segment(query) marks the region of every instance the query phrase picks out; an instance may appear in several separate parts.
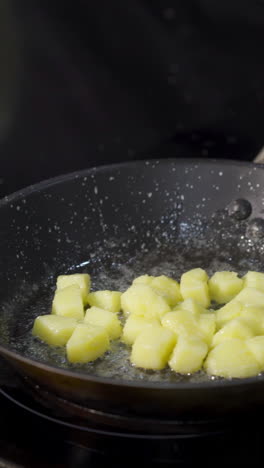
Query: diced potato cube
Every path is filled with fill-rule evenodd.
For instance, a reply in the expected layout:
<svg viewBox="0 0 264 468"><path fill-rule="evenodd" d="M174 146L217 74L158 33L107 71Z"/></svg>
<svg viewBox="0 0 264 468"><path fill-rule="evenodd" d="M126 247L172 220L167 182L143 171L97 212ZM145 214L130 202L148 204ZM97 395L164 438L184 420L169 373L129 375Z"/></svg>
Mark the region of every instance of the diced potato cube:
<svg viewBox="0 0 264 468"><path fill-rule="evenodd" d="M170 308L166 300L161 296L153 289L149 286L144 284L134 284L123 293L121 297L121 304L122 310L129 314L134 314L142 316L146 318L159 318L161 317L170 310Z"/></svg>
<svg viewBox="0 0 264 468"><path fill-rule="evenodd" d="M246 344L249 349L254 356L258 363L260 367L260 369L261 373L264 369L264 336L256 336L247 340L246 339Z"/></svg>
<svg viewBox="0 0 264 468"><path fill-rule="evenodd" d="M170 306L173 306L183 299L181 295L179 283L171 278L168 277L164 275L160 275L162 276L155 277L152 279L151 286L153 288L160 294L164 296Z"/></svg>
<svg viewBox="0 0 264 468"><path fill-rule="evenodd" d="M196 279L198 281L202 281L207 282L208 280L208 276L205 270L204 270L200 268L194 268L184 273L185 277Z"/></svg>
<svg viewBox="0 0 264 468"><path fill-rule="evenodd" d="M229 271L221 271L215 273L210 279L208 284L209 286L209 292L212 300L216 301L217 303L222 304L226 303L233 299L243 288L243 280L238 277L237 273Z"/></svg>
<svg viewBox="0 0 264 468"><path fill-rule="evenodd" d="M120 336L122 331L121 324L116 314L112 312L93 306L87 310L84 318L84 322L89 324L102 327L106 330L108 334L110 339L115 339Z"/></svg>
<svg viewBox="0 0 264 468"><path fill-rule="evenodd" d="M160 370L166 366L170 355L176 342L175 336L173 332L160 326L153 326L144 329L138 336L133 344L132 351L130 358L131 361L135 366L147 369Z"/></svg>
<svg viewBox="0 0 264 468"><path fill-rule="evenodd" d="M210 346L215 330L215 317L214 313L210 313L202 314L198 317L193 315L191 311L185 310L179 310L166 313L162 319L162 326L169 329L174 332L178 339L180 336L189 337L194 337L199 338L204 341Z"/></svg>
<svg viewBox="0 0 264 468"><path fill-rule="evenodd" d="M52 306L52 313L57 315L74 318L79 320L83 319L84 315L84 309L83 304L82 293L80 287L76 284L69 286L62 289L56 290L53 301Z"/></svg>
<svg viewBox="0 0 264 468"><path fill-rule="evenodd" d="M141 275L133 280L132 284L142 284L151 285L151 283L154 278L154 276L146 275Z"/></svg>
<svg viewBox="0 0 264 468"><path fill-rule="evenodd" d="M242 340L253 337L254 333L252 329L249 325L247 321L241 318L237 318L232 320L227 323L213 336L212 343L212 348L223 342L232 338L238 338Z"/></svg>
<svg viewBox="0 0 264 468"><path fill-rule="evenodd" d="M216 320L215 313L213 312L211 313L205 313L200 315L197 320L198 320L198 326L201 332L201 336L208 346L210 346L216 329Z"/></svg>
<svg viewBox="0 0 264 468"><path fill-rule="evenodd" d="M57 315L42 315L44 316L39 316L35 319L32 334L38 337L43 341L50 345L59 346L64 346L68 341L77 325L77 320L73 318L65 317Z"/></svg>
<svg viewBox="0 0 264 468"><path fill-rule="evenodd" d="M98 358L102 355L108 350L109 346L109 338L106 330L101 327L93 326L89 324L84 323L78 324L73 333L66 346L67 356L69 362L76 363L84 363L92 361Z"/></svg>
<svg viewBox="0 0 264 468"><path fill-rule="evenodd" d="M151 319L146 319L145 317L134 315L136 314L131 314L126 321L125 325L123 330L122 341L129 345L132 345L139 334L146 328L155 325L160 325L160 324L159 320L155 318Z"/></svg>
<svg viewBox="0 0 264 468"><path fill-rule="evenodd" d="M158 276L156 277L147 275L143 275L133 280L133 284L143 284L151 286L157 293L165 298L170 306L173 306L182 300L180 292L180 287L178 282L164 275Z"/></svg>
<svg viewBox="0 0 264 468"><path fill-rule="evenodd" d="M243 277L244 281L244 287L248 288L246 287L254 288L263 292L264 292L264 273L257 272L253 271L248 271L246 275Z"/></svg>
<svg viewBox="0 0 264 468"><path fill-rule="evenodd" d="M195 372L201 369L204 360L207 354L208 350L207 344L200 339L195 337L186 337L180 336L169 361L169 365L174 371L182 374L186 374Z"/></svg>
<svg viewBox="0 0 264 468"><path fill-rule="evenodd" d="M228 303L224 306L216 311L216 325L217 329L219 329L232 319L239 317L242 311L243 307L243 306L240 302L233 300L232 301Z"/></svg>
<svg viewBox="0 0 264 468"><path fill-rule="evenodd" d="M62 275L58 276L57 281L57 289L59 290L72 285L76 284L80 287L82 295L84 305L88 304L87 303L88 295L90 291L91 281L90 275L88 274L72 274L68 275Z"/></svg>
<svg viewBox="0 0 264 468"><path fill-rule="evenodd" d="M192 280L187 284L184 280L184 284L181 288L181 292L184 299L188 298L192 298L205 307L209 307L210 303L210 301L208 287L207 283L199 281L193 280Z"/></svg>
<svg viewBox="0 0 264 468"><path fill-rule="evenodd" d="M216 312L217 318L217 326L218 328L224 325L228 320L232 319L241 315L242 310L245 306L249 306L260 307L264 308L264 292L254 288L245 287L247 288L242 289L238 295L232 300Z"/></svg>
<svg viewBox="0 0 264 468"><path fill-rule="evenodd" d="M207 309L206 309L193 299L192 298L188 298L181 302L172 309L175 310L185 310L189 311L196 317L197 317L201 314L207 313L208 312Z"/></svg>
<svg viewBox="0 0 264 468"><path fill-rule="evenodd" d="M254 330L254 334L256 335L260 335L264 334L264 307L244 306L241 312L241 318L242 318L248 322L249 326Z"/></svg>
<svg viewBox="0 0 264 468"><path fill-rule="evenodd" d="M261 291L257 289L253 288L246 287L235 297L234 301L242 303L243 305L252 306L264 307L264 292Z"/></svg>
<svg viewBox="0 0 264 468"><path fill-rule="evenodd" d="M237 378L244 378L256 375L260 372L260 367L255 357L248 347L246 341L237 338L233 338L219 344L209 352L204 364L205 369L208 374L230 378L232 377Z"/></svg>
<svg viewBox="0 0 264 468"><path fill-rule="evenodd" d="M181 294L183 299L192 298L205 308L209 307L210 303L209 289L208 287L207 280L208 276L204 270L198 268L189 271L185 273L181 276L180 289Z"/></svg>
<svg viewBox="0 0 264 468"><path fill-rule="evenodd" d="M90 306L95 306L112 312L117 313L120 311L121 305L121 292L117 291L101 290L103 291L98 291L90 293L88 296L88 302Z"/></svg>
<svg viewBox="0 0 264 468"><path fill-rule="evenodd" d="M200 336L200 331L198 327L198 323L192 313L186 310L179 310L177 311L173 311L165 314L161 321L162 326L170 330L175 334L177 338L180 336Z"/></svg>

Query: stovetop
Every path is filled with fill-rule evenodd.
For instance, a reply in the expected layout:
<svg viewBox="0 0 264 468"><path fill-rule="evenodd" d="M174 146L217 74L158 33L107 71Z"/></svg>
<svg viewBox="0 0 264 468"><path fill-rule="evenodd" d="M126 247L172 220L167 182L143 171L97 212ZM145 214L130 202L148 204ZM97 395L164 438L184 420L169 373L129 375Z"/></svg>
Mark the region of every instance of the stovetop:
<svg viewBox="0 0 264 468"><path fill-rule="evenodd" d="M154 420L149 432L146 427L142 433L136 430L125 430L121 420L112 427L88 417L85 424L63 417L60 412L42 402L48 395L42 395L42 399L36 399L32 393L26 391L20 380L6 364L0 359L0 468L71 468L98 467L104 465L128 467L137 464L151 466L167 466L192 467L200 463L204 466L223 467L223 465L259 467L263 464L262 443L264 432L264 409L256 415L237 421L223 421L219 424L190 425L185 432L180 421L176 421L175 427L166 434L162 434L154 427L160 423Z"/></svg>
<svg viewBox="0 0 264 468"><path fill-rule="evenodd" d="M63 418L34 399L29 393L25 392L19 378L0 360L0 412L1 416L0 433L0 468L42 468L47 467L62 468L76 468L91 467L96 468L106 463L111 466L132 466L139 462L148 466L178 466L182 467L193 466L201 462L205 466L246 466L260 466L263 460L262 447L262 442L264 430L264 420L259 413L255 418L246 419L242 422L223 425L217 429L191 431L187 434L177 431L167 434L159 434L152 430L141 433L134 431L123 431L117 427L113 429L93 422L82 424Z"/></svg>
<svg viewBox="0 0 264 468"><path fill-rule="evenodd" d="M124 431L122 427L117 425L113 428L106 427L89 420L83 425L62 417L57 412L40 402L35 400L31 393L25 392L20 380L0 359L0 468L78 468L91 467L96 468L103 465L128 467L137 464L151 466L176 466L183 467L199 465L200 461L205 466L219 467L224 465L257 467L263 465L262 443L264 432L264 418L260 413L249 419L223 423L215 428L209 425L203 430L199 427L194 427L185 434L176 428L168 434L160 434L153 429L139 433L135 431Z"/></svg>

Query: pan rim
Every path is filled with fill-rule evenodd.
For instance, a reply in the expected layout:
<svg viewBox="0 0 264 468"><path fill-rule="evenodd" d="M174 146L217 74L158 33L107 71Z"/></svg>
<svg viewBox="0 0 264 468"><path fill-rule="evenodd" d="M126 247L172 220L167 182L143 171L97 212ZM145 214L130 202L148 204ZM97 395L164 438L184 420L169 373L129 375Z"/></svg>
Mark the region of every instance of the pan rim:
<svg viewBox="0 0 264 468"><path fill-rule="evenodd" d="M18 361L21 363L38 368L44 371L52 374L70 378L69 379L86 381L88 383L97 383L105 385L109 385L115 387L132 388L139 388L160 391L165 390L175 391L179 390L188 391L196 391L197 388L207 390L217 390L228 387L233 388L249 385L263 384L264 380L264 374L259 374L253 377L237 379L235 378L210 380L203 382L193 383L195 382L151 382L147 380L142 381L138 380L112 379L114 378L93 375L82 372L76 372L40 362L32 358L28 358L15 351L13 351L6 347L0 344L0 353L3 358L7 360L13 368L15 366L7 359L10 358L16 362Z"/></svg>
<svg viewBox="0 0 264 468"><path fill-rule="evenodd" d="M171 163L178 165L211 165L209 166L221 164L233 166L239 166L252 168L255 170L260 169L264 170L264 164L251 162L252 161L240 161L232 159L218 158L179 158L149 159L136 159L132 161L96 166L67 173L62 174L51 178L46 179L28 186L5 196L0 199L0 208L19 199L29 195L34 192L42 190L72 179L82 177L91 174L121 169L128 166L136 166L140 163L142 165L151 165L149 164L159 165Z"/></svg>
<svg viewBox="0 0 264 468"><path fill-rule="evenodd" d="M47 372L68 377L72 379L114 386L142 388L160 391L167 389L172 391L181 390L195 391L199 388L210 390L231 387L237 387L259 383L263 383L264 379L264 375L259 375L247 378L239 379L233 379L211 380L203 382L180 382L176 383L164 382L156 382L132 380L115 379L87 374L82 372L76 372L40 362L32 358L28 358L17 352L12 350L5 346L0 344L0 353L3 357L7 357L31 366L36 366ZM240 161L231 159L219 158L215 159L209 158L181 158L147 159L148 158L118 163L96 166L56 176L31 185L8 195L0 199L0 208L10 204L34 193L70 180L87 176L87 175L121 169L124 167L131 167L140 165L165 165L169 163L173 163L180 166L206 165L213 166L221 165L221 170L224 166L232 166L245 167L263 170L264 164L256 164L250 161Z"/></svg>

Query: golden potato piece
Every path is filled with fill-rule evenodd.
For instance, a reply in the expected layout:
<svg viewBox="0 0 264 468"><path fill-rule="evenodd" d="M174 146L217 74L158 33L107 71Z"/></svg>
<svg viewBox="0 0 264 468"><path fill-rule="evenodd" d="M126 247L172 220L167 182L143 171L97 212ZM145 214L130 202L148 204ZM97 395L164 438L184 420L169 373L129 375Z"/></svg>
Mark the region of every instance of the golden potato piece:
<svg viewBox="0 0 264 468"><path fill-rule="evenodd" d="M203 341L209 346L211 345L216 328L216 319L215 314L216 313L213 312L209 313L205 313L200 315L197 320L198 320L198 326L200 330L200 336Z"/></svg>
<svg viewBox="0 0 264 468"><path fill-rule="evenodd" d="M101 327L93 326L89 324L84 323L78 324L73 333L66 346L67 356L69 362L74 363L84 363L88 362L93 361L101 356L108 350L109 346L109 338L106 330Z"/></svg>
<svg viewBox="0 0 264 468"><path fill-rule="evenodd" d="M231 320L240 316L243 308L243 304L235 300L233 301L232 299L232 301L228 303L224 306L216 311L216 328L218 329L222 328L225 324Z"/></svg>
<svg viewBox="0 0 264 468"><path fill-rule="evenodd" d="M173 279L167 276L163 275L155 277L155 276L143 275L134 279L133 284L143 284L148 285L153 288L156 292L164 297L167 301L170 306L173 306L182 300L179 283Z"/></svg>
<svg viewBox="0 0 264 468"><path fill-rule="evenodd" d="M207 281L208 277L205 271L199 268L188 271L181 276L180 289L181 294L183 299L192 298L201 305L206 308L210 306L210 301L209 290Z"/></svg>
<svg viewBox="0 0 264 468"><path fill-rule="evenodd" d="M182 310L186 310L192 313L196 318L201 314L208 313L208 310L206 309L193 299L191 298L187 298L182 302L178 303L173 309L173 311Z"/></svg>
<svg viewBox="0 0 264 468"><path fill-rule="evenodd" d="M145 274L147 275L142 275L134 279L132 283L133 285L136 284L140 284L151 285L151 283L154 278L154 276L152 276Z"/></svg>
<svg viewBox="0 0 264 468"><path fill-rule="evenodd" d="M260 371L263 372L264 370L264 336L256 336L247 340L246 339L246 344L249 349L252 353L256 359L260 367Z"/></svg>
<svg viewBox="0 0 264 468"><path fill-rule="evenodd" d="M219 344L209 352L204 364L205 369L208 374L228 378L234 377L235 378L244 378L256 375L260 372L260 367L255 357L248 347L246 341L237 338L233 338Z"/></svg>
<svg viewBox="0 0 264 468"><path fill-rule="evenodd" d="M126 321L123 331L122 340L125 344L132 345L136 339L139 334L146 328L155 325L160 325L160 324L159 320L154 318L152 319L146 319L145 317L134 315L136 314L131 314Z"/></svg>
<svg viewBox="0 0 264 468"><path fill-rule="evenodd" d="M32 332L33 335L39 337L43 341L50 345L57 346L64 346L68 341L77 325L77 320L73 318L66 317L57 315L44 315L36 318L34 324Z"/></svg>
<svg viewBox="0 0 264 468"><path fill-rule="evenodd" d="M207 282L208 280L208 276L205 270L201 268L196 268L189 270L183 274L185 278L187 278L186 277L195 279L198 281L202 281Z"/></svg>
<svg viewBox="0 0 264 468"><path fill-rule="evenodd" d="M169 365L175 372L183 374L187 374L195 372L201 369L204 360L207 354L208 348L207 344L199 338L195 337L186 337L180 336L174 349L169 361Z"/></svg>
<svg viewBox="0 0 264 468"><path fill-rule="evenodd" d="M242 311L245 306L261 307L264 308L264 292L258 290L254 288L245 287L247 288L242 289L240 293L232 300L222 307L216 312L217 318L217 328L221 327L229 320L240 316Z"/></svg>
<svg viewBox="0 0 264 468"><path fill-rule="evenodd" d="M90 324L95 326L99 326L105 329L108 334L110 339L114 339L118 338L121 334L122 330L121 324L116 314L112 312L93 306L87 310L84 319L84 323Z"/></svg>
<svg viewBox="0 0 264 468"><path fill-rule="evenodd" d="M242 340L245 340L254 336L254 330L250 326L247 320L241 318L237 318L230 321L223 326L213 337L211 345L213 347L219 344L224 341L229 340L232 338L238 338Z"/></svg>
<svg viewBox="0 0 264 468"><path fill-rule="evenodd" d="M262 307L250 306L244 306L242 309L240 316L243 319L247 322L254 332L255 335L260 335L264 334L264 308Z"/></svg>
<svg viewBox="0 0 264 468"><path fill-rule="evenodd" d="M167 301L170 306L174 306L175 305L182 300L182 296L181 296L179 283L173 279L163 275L159 276L152 279L151 286L153 288L159 293L165 297Z"/></svg>
<svg viewBox="0 0 264 468"><path fill-rule="evenodd" d="M231 300L242 290L243 286L243 280L238 277L237 273L229 271L221 271L215 273L210 279L208 284L209 286L209 291L211 299L215 301L220 304L225 304Z"/></svg>
<svg viewBox="0 0 264 468"><path fill-rule="evenodd" d="M264 273L257 272L253 271L248 271L246 275L243 277L244 283L244 287L247 288L247 287L254 288L263 292L264 292Z"/></svg>
<svg viewBox="0 0 264 468"><path fill-rule="evenodd" d="M68 275L62 275L58 276L57 281L57 289L59 290L72 285L76 284L80 287L82 295L84 305L87 305L88 295L90 291L91 281L90 275L88 274L70 274Z"/></svg>
<svg viewBox="0 0 264 468"><path fill-rule="evenodd" d="M81 320L84 316L84 309L81 289L77 284L73 284L73 285L66 287L62 289L56 290L53 301L52 306L52 314L58 315L66 317L69 317Z"/></svg>
<svg viewBox="0 0 264 468"><path fill-rule="evenodd" d="M93 306L101 308L109 311L114 313L118 313L120 311L121 305L121 295L122 293L118 291L102 290L100 291L93 292L88 295L88 302L90 306Z"/></svg>
<svg viewBox="0 0 264 468"><path fill-rule="evenodd" d="M164 315L161 321L163 327L168 329L175 333L176 337L185 336L200 336L200 330L197 322L195 318L192 313L186 310L178 310L174 311L168 313Z"/></svg>
<svg viewBox="0 0 264 468"><path fill-rule="evenodd" d="M134 284L123 293L121 297L121 304L122 310L129 314L133 314L145 317L146 318L160 318L167 312L171 310L166 300L153 289L149 286L144 284Z"/></svg>
<svg viewBox="0 0 264 468"><path fill-rule="evenodd" d="M131 361L135 366L147 369L160 370L166 366L170 355L176 342L176 338L173 332L160 326L153 326L144 329L138 336L133 344L132 351L130 358Z"/></svg>
<svg viewBox="0 0 264 468"><path fill-rule="evenodd" d="M260 290L253 288L245 287L234 299L234 301L238 301L244 305L251 306L255 306L264 307L264 292L260 291Z"/></svg>

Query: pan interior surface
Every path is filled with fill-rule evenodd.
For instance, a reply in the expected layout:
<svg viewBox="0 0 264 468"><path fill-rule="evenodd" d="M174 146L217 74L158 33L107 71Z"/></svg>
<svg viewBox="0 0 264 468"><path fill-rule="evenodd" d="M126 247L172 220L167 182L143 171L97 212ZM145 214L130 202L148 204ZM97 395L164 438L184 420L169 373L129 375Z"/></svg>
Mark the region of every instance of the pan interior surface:
<svg viewBox="0 0 264 468"><path fill-rule="evenodd" d="M105 356L92 363L73 366L67 362L64 349L51 348L32 336L31 331L34 319L38 315L50 313L57 275L78 272L91 273L93 290L104 289L125 290L136 276L143 274L159 275L164 274L179 280L182 273L190 268L201 267L211 274L219 270L233 270L243 275L249 270L263 271L263 238L248 236L248 226L253 217L261 217L262 208L261 185L264 171L249 164L240 165L221 162L191 162L170 160L135 163L92 170L68 176L16 196L3 202L1 208L4 224L1 228L1 255L7 268L1 272L0 321L0 344L28 358L53 366L79 373L120 380L177 383L185 382L198 383L212 380L203 371L193 375L181 376L167 369L158 372L145 371L133 367L129 361L130 350L120 342L113 342L111 349ZM251 218L238 221L228 215L227 204L238 198L248 199L253 207Z"/></svg>

